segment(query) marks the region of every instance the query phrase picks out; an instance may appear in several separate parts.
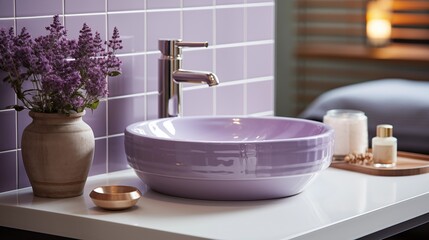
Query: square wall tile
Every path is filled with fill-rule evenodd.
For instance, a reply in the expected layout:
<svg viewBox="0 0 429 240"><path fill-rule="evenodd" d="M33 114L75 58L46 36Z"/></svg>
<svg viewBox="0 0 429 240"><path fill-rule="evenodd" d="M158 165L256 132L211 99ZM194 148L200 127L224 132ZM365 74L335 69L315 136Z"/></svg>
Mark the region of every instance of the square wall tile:
<svg viewBox="0 0 429 240"><path fill-rule="evenodd" d="M180 8L181 6L181 0L161 0L163 1L155 0L146 0L147 2L147 9L151 9L168 8Z"/></svg>
<svg viewBox="0 0 429 240"><path fill-rule="evenodd" d="M183 11L183 39L186 41L206 41L210 43L208 44L213 44L213 10L196 10L194 11Z"/></svg>
<svg viewBox="0 0 429 240"><path fill-rule="evenodd" d="M109 174L111 172L123 170L130 168L128 164L125 152L124 141L124 136L117 136L119 137L114 137L108 138L108 149L109 154L108 161L108 170Z"/></svg>
<svg viewBox="0 0 429 240"><path fill-rule="evenodd" d="M37 0L37 2L33 0L16 0L16 14L18 17L27 16L44 16L49 15L62 14L62 1L56 0Z"/></svg>
<svg viewBox="0 0 429 240"><path fill-rule="evenodd" d="M262 2L274 3L274 0L246 0L247 3L264 3Z"/></svg>
<svg viewBox="0 0 429 240"><path fill-rule="evenodd" d="M139 96L137 97L131 97L116 99L108 100L108 116L109 120L108 125L108 134L110 135L123 133L126 127L130 124L136 122L145 120L145 96Z"/></svg>
<svg viewBox="0 0 429 240"><path fill-rule="evenodd" d="M244 115L244 87L241 83L237 85L233 85L227 86L217 87L216 92L216 115Z"/></svg>
<svg viewBox="0 0 429 240"><path fill-rule="evenodd" d="M68 14L83 13L87 13L104 12L105 10L105 4L106 0L90 0L92 1L84 0L65 0L65 13Z"/></svg>
<svg viewBox="0 0 429 240"><path fill-rule="evenodd" d="M209 115L213 115L214 111L213 110L213 88L207 87L206 88L186 90L184 90L183 95L183 104L182 106L183 116L188 116Z"/></svg>
<svg viewBox="0 0 429 240"><path fill-rule="evenodd" d="M274 3L274 0L246 0L248 4L249 3L261 3L265 2L270 3Z"/></svg>
<svg viewBox="0 0 429 240"><path fill-rule="evenodd" d="M0 153L0 192L3 192L17 189L17 175L16 152L7 152L5 153Z"/></svg>
<svg viewBox="0 0 429 240"><path fill-rule="evenodd" d="M3 28L7 30L8 31L10 27L14 27L14 21L9 19L0 19L0 29Z"/></svg>
<svg viewBox="0 0 429 240"><path fill-rule="evenodd" d="M268 40L272 40L274 37L274 6L268 6L264 7L249 7L247 10L247 41Z"/></svg>
<svg viewBox="0 0 429 240"><path fill-rule="evenodd" d="M183 69L199 71L208 71L212 72L213 70L213 54L214 50L212 49L207 49L201 48L201 49L189 51L183 51L183 56L182 67ZM185 86L195 86L195 84L188 84Z"/></svg>
<svg viewBox="0 0 429 240"><path fill-rule="evenodd" d="M29 112L26 108L25 110L18 112L17 117L18 117L17 122L17 128L18 148L22 147L21 146L21 141L23 132L26 127L32 122L32 118L29 116Z"/></svg>
<svg viewBox="0 0 429 240"><path fill-rule="evenodd" d="M267 81L255 82L247 84L247 114L253 114L263 112L272 111L274 108L274 80L269 80Z"/></svg>
<svg viewBox="0 0 429 240"><path fill-rule="evenodd" d="M268 45L263 45L247 46L247 77L252 78L268 76L274 76L274 44L266 44Z"/></svg>
<svg viewBox="0 0 429 240"><path fill-rule="evenodd" d="M14 16L13 1L15 0L2 0L1 2L0 13L0 17L12 17Z"/></svg>
<svg viewBox="0 0 429 240"><path fill-rule="evenodd" d="M244 47L232 47L230 48L222 48L216 49L216 74L219 78L220 83L225 82L236 80L240 80L244 79Z"/></svg>
<svg viewBox="0 0 429 240"><path fill-rule="evenodd" d="M158 117L158 104L159 100L158 98L159 94L152 94L147 96L146 115L146 119L148 120L157 119Z"/></svg>
<svg viewBox="0 0 429 240"><path fill-rule="evenodd" d="M166 12L147 12L147 40L146 38L147 45L147 51L158 51L158 39L181 39L182 37L180 32L181 26L181 16L180 11L170 11Z"/></svg>
<svg viewBox="0 0 429 240"><path fill-rule="evenodd" d="M2 80L7 76L6 72L4 72L0 70L0 109L5 109L5 107L10 106L15 104L15 93L10 84Z"/></svg>
<svg viewBox="0 0 429 240"><path fill-rule="evenodd" d="M100 101L99 105L96 110L86 109L86 113L83 117L83 121L87 123L92 129L95 137L101 137L106 135L106 117L107 119L106 112L106 101Z"/></svg>
<svg viewBox="0 0 429 240"><path fill-rule="evenodd" d="M114 27L118 27L120 37L122 40L123 49L118 51L118 53L122 53L143 52L145 49L145 39L144 32L145 22L144 17L144 13L137 12L139 13L116 14L112 14L108 15L108 32L109 39L112 35Z"/></svg>
<svg viewBox="0 0 429 240"><path fill-rule="evenodd" d="M107 139L98 139L96 140L95 141L95 149L93 161L92 165L90 169L89 176L108 173L107 172L107 151L106 153L107 145Z"/></svg>
<svg viewBox="0 0 429 240"><path fill-rule="evenodd" d="M100 36L103 41L106 40L106 28L105 17L101 15L91 15L89 16L66 16L65 19L65 26L67 31L67 35L69 39L74 39L78 40L79 35L84 23L86 23L91 29L94 37L96 32L100 33Z"/></svg>
<svg viewBox="0 0 429 240"><path fill-rule="evenodd" d="M18 19L16 20L17 24L17 32L20 32L23 27L25 27L33 39L40 36L44 36L50 33L49 32L46 28L46 27L53 23L53 17L40 17L42 18L22 19ZM62 19L60 16L60 21L64 24Z"/></svg>
<svg viewBox="0 0 429 240"><path fill-rule="evenodd" d="M222 44L242 42L244 41L244 8L226 8L224 9L216 9L216 44Z"/></svg>
<svg viewBox="0 0 429 240"><path fill-rule="evenodd" d="M7 111L1 111L0 114L0 151L11 150L16 148L16 142L17 138L16 134L16 121L15 110L9 110Z"/></svg>
<svg viewBox="0 0 429 240"><path fill-rule="evenodd" d="M143 0L109 0L107 1L108 5L108 11L118 11L137 10L144 10L145 8L145 1Z"/></svg>
<svg viewBox="0 0 429 240"><path fill-rule="evenodd" d="M18 188L21 188L30 187L31 185L27 174L25 168L22 158L22 152L20 151L18 151Z"/></svg>
<svg viewBox="0 0 429 240"><path fill-rule="evenodd" d="M188 70L213 72L213 57L214 49L207 49L201 48L201 49L189 51L184 51L183 54L182 68ZM183 88L194 87L199 85L203 85L205 84L183 83L182 84Z"/></svg>
<svg viewBox="0 0 429 240"><path fill-rule="evenodd" d="M215 0L216 4L216 5L220 5L235 4L243 4L244 2L244 0Z"/></svg>
<svg viewBox="0 0 429 240"><path fill-rule="evenodd" d="M158 91L158 60L162 54L158 53L153 53L155 54L147 54L146 62L147 66L146 75L147 73L147 92Z"/></svg>
<svg viewBox="0 0 429 240"><path fill-rule="evenodd" d="M186 7L194 7L209 6L213 6L215 1L216 0L183 0L183 6Z"/></svg>
<svg viewBox="0 0 429 240"><path fill-rule="evenodd" d="M110 77L108 81L109 87L109 95L110 97L137 93L141 93L145 91L145 76L144 69L145 59L145 55L135 55L131 56L123 56L119 58L122 62L122 66L121 68L122 74L118 76L114 77Z"/></svg>

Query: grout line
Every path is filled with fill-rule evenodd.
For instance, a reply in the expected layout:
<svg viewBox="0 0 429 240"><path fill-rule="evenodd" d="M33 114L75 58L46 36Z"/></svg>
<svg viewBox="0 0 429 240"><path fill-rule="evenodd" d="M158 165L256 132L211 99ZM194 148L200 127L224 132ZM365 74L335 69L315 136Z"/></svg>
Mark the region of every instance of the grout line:
<svg viewBox="0 0 429 240"><path fill-rule="evenodd" d="M212 46L208 46L207 50L208 49L212 49L210 48L219 49L230 48L234 47L251 46L263 45L274 44L274 40L259 40L257 41L250 41L246 42L246 41L235 43L222 44L218 45L213 44ZM201 49L196 49L188 48L183 50L185 51L183 52L190 51L194 51L199 50Z"/></svg>
<svg viewBox="0 0 429 240"><path fill-rule="evenodd" d="M9 153L16 152L20 150L21 149L16 148L18 149L13 149L0 151L0 154Z"/></svg>
<svg viewBox="0 0 429 240"><path fill-rule="evenodd" d="M19 189L19 167L18 148L18 143L19 145L18 138L18 114L16 110L10 109L16 112L14 113L15 123L15 145L16 151L14 150L12 151L15 151L15 184L16 182L15 188L18 189ZM16 0L13 0L13 13L14 11L13 22L14 26L15 34L17 34L17 21L16 17L17 13L16 4ZM17 104L18 104L18 99L15 93L14 96L14 103Z"/></svg>
<svg viewBox="0 0 429 240"><path fill-rule="evenodd" d="M179 84L178 89L179 87L178 94L178 109L179 117L183 116L186 110L186 100L185 95L182 89L183 89L183 84ZM188 39L184 38L184 21L183 4L183 0L180 0L180 4L179 21L179 39L181 39L185 41L193 41L193 39ZM180 65L177 67L182 68L183 66L183 61L181 61ZM159 77L158 80L159 82Z"/></svg>
<svg viewBox="0 0 429 240"><path fill-rule="evenodd" d="M180 29L179 33L180 35L180 39L184 39L184 18L183 9L184 9L183 0L180 0L180 25L179 23ZM193 40L191 39L185 39L187 41Z"/></svg>
<svg viewBox="0 0 429 240"><path fill-rule="evenodd" d="M105 0L105 12L103 13L105 16L105 30L104 28L105 34L105 41L107 42L109 38L108 33L109 25L108 0ZM109 141L110 140L106 139L105 144L105 157L106 155L105 164L105 173L108 173L109 167ZM109 135L109 99L107 95L106 104L106 110L105 117L106 125L105 132L106 130L106 135ZM107 76L107 83L108 84L109 79Z"/></svg>
<svg viewBox="0 0 429 240"><path fill-rule="evenodd" d="M17 111L14 109L0 109L0 113L5 112ZM16 98L15 96L14 103L16 104L17 103Z"/></svg>
<svg viewBox="0 0 429 240"><path fill-rule="evenodd" d="M246 114L247 114L248 105L247 96L247 90L248 92L247 83L249 81L247 81L243 83L243 113ZM244 46L243 53L244 57L243 58L243 73L244 79L247 79L247 73L248 65L247 67L248 46ZM248 27L247 20L247 15L248 13L247 8L244 8L243 19L243 28L244 42L247 42L247 28ZM247 5L247 0L245 0L245 4Z"/></svg>
<svg viewBox="0 0 429 240"><path fill-rule="evenodd" d="M151 53L153 52L147 52L148 45L147 42L148 36L147 25L148 27L147 20L147 13L144 13L143 18L144 23L143 24L143 37L144 39L143 44L143 48L144 50L147 54L144 54L144 64L143 68L144 72L143 75L143 79L144 91L147 91L148 87L148 75L147 71L148 67L148 54L153 54ZM146 94L144 97L144 119L147 120L149 114L148 113L148 98ZM147 0L144 0L144 7L146 10L147 6ZM157 54L160 52L156 51L152 51Z"/></svg>
<svg viewBox="0 0 429 240"><path fill-rule="evenodd" d="M119 14L140 13L144 12L151 13L164 12L185 11L194 11L203 10L222 9L231 9L236 8L253 7L257 7L274 6L274 2L258 3L238 4L220 5L216 5L214 4L209 6L191 7L184 7L181 1L181 7L177 8L166 8L154 9L138 10L116 11L111 11L108 13L113 14Z"/></svg>
<svg viewBox="0 0 429 240"><path fill-rule="evenodd" d="M120 133L116 134L108 135L97 137L94 139L95 141L98 140L103 140L103 139L107 140L108 138L119 137L124 136L124 133Z"/></svg>
<svg viewBox="0 0 429 240"><path fill-rule="evenodd" d="M155 9L137 10L115 11L110 11L109 12L107 8L104 12L79 13L64 13L64 3L63 6L63 12L62 17L87 16L91 16L109 14L123 14L138 13L163 12L186 11L210 10L215 9L227 9L242 8L261 7L270 6L274 6L274 2L268 2L264 3L254 3L240 4L218 5L213 5L201 7L190 7L168 8ZM52 18L52 15L23 16L19 17L16 16L12 17L1 17L0 20L26 19L45 18Z"/></svg>
<svg viewBox="0 0 429 240"><path fill-rule="evenodd" d="M15 151L15 171L16 175L15 177L16 183L15 187L16 185L16 189L19 189L19 172L20 174L19 167L19 162L18 151L19 150Z"/></svg>
<svg viewBox="0 0 429 240"><path fill-rule="evenodd" d="M248 83L253 83L266 81L270 81L274 79L274 77L272 76L266 76L268 77L263 77L248 79L234 80L226 82L222 82L217 86L213 87L215 88L213 89L220 88L227 86L240 85ZM208 86L204 85L197 85L195 86L194 86L183 88L183 91L186 91L198 89L209 88Z"/></svg>
<svg viewBox="0 0 429 240"><path fill-rule="evenodd" d="M17 11L16 4L16 0L13 0L13 18L9 20L13 20L14 30L15 28L15 33L16 35L17 23Z"/></svg>
<svg viewBox="0 0 429 240"><path fill-rule="evenodd" d="M217 29L216 31L217 25L216 23L217 19L217 14L215 6L216 6L216 0L213 0L212 3L212 21L213 45L216 46L217 44ZM212 99L213 102L212 107L212 115L214 115L214 117L217 113L217 88L213 88L213 92ZM213 72L216 73L217 67L216 60L217 62L217 52L215 48L211 48L213 52L212 57L212 64Z"/></svg>
<svg viewBox="0 0 429 240"><path fill-rule="evenodd" d="M123 98L137 97L148 96L158 94L158 92L156 91L151 91L153 92L140 93L124 95L116 96L112 97L108 97L108 100L125 99Z"/></svg>
<svg viewBox="0 0 429 240"><path fill-rule="evenodd" d="M63 21L65 24L65 6L66 8L65 4L66 6L65 0L62 0L62 13L63 17L62 15Z"/></svg>
<svg viewBox="0 0 429 240"><path fill-rule="evenodd" d="M201 51L209 49L221 49L237 47L249 46L253 46L266 45L274 44L274 40L265 40L253 41L236 43L232 43L226 44L216 45L215 41L214 39L214 43L206 48L184 48L182 52ZM144 55L159 54L159 51L148 51L146 52L123 53L121 53L115 54L119 57L135 56Z"/></svg>

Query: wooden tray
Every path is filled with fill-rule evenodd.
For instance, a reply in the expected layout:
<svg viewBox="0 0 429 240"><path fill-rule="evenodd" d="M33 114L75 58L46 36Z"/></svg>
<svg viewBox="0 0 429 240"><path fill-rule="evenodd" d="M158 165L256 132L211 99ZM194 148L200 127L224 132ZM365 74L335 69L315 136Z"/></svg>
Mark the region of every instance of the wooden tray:
<svg viewBox="0 0 429 240"><path fill-rule="evenodd" d="M397 159L397 163L395 167L389 168L379 168L369 165L363 165L351 164L340 161L332 161L330 167L341 169L358 172L372 175L385 176L402 176L415 175L420 174L429 173L429 155L418 154L414 153L402 152L398 152Z"/></svg>

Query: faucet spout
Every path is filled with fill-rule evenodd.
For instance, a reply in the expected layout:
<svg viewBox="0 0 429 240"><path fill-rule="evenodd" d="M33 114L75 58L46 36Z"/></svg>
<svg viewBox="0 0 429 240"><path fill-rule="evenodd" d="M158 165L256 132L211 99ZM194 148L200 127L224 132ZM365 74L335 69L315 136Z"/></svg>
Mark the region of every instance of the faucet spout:
<svg viewBox="0 0 429 240"><path fill-rule="evenodd" d="M178 83L204 83L208 85L209 86L214 86L219 84L219 81L217 77L214 73L201 71L193 71L187 70L179 69L175 71L174 71L172 75L173 79Z"/></svg>

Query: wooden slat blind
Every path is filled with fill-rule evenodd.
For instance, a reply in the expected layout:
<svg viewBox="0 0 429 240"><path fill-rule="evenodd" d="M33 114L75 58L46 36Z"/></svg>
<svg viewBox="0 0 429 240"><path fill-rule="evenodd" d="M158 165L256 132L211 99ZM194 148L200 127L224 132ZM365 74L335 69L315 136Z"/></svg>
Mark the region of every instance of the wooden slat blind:
<svg viewBox="0 0 429 240"><path fill-rule="evenodd" d="M297 31L299 35L322 36L365 37L365 29L363 28L365 21L365 8L368 0L297 0L297 10L296 18L299 23L306 23L302 25L299 25ZM395 0L393 3L393 11L391 21L393 25L392 34L392 40L407 40L415 42L422 41L426 42L429 41L429 1L421 0ZM347 28L335 26L319 26L315 27L310 24L320 24L322 23L328 24L343 23L354 25ZM335 12L339 9L345 9L350 11L344 12Z"/></svg>
<svg viewBox="0 0 429 240"><path fill-rule="evenodd" d="M297 3L297 7L298 9L319 8L327 8L331 9L342 8L340 9L347 8L362 8L363 6L363 1L361 0L323 0L325 1L317 0L298 0Z"/></svg>
<svg viewBox="0 0 429 240"><path fill-rule="evenodd" d="M296 48L296 66L295 70L297 82L298 113L302 110L321 93L330 89L353 83L383 78L405 78L425 81L429 81L429 0L393 0L392 13L392 45L377 50L366 45L366 7L369 0L295 0L296 6L295 12L297 41Z"/></svg>
<svg viewBox="0 0 429 240"><path fill-rule="evenodd" d="M392 6L394 11L429 11L429 3L428 1L416 0L396 0L393 2L393 6Z"/></svg>
<svg viewBox="0 0 429 240"><path fill-rule="evenodd" d="M425 14L409 13L395 13L391 15L393 16L392 17L391 21L393 25L412 25L408 27L415 26L429 26L429 15Z"/></svg>
<svg viewBox="0 0 429 240"><path fill-rule="evenodd" d="M297 17L298 21L303 22L308 22L319 23L323 22L336 23L361 23L366 20L365 19L365 14L363 13L337 13L333 12L329 14L323 13L299 13Z"/></svg>
<svg viewBox="0 0 429 240"><path fill-rule="evenodd" d="M392 8L393 11L392 20L393 27L392 32L392 40L400 42L414 42L429 43L429 1L425 0L394 0Z"/></svg>

